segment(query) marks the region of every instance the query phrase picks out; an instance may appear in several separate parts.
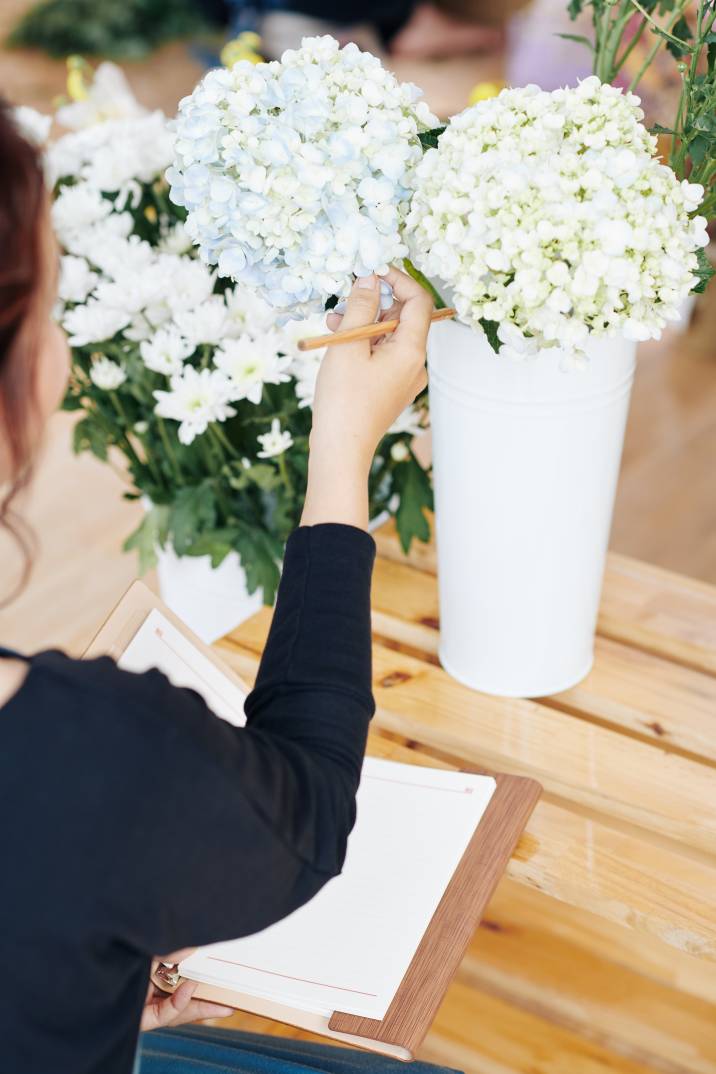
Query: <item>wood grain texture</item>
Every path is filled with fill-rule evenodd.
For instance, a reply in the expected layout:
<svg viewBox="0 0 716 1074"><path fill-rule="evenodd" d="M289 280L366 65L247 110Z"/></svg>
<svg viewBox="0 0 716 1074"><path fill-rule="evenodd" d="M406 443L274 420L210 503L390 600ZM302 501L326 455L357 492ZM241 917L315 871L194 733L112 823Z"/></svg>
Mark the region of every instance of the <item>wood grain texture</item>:
<svg viewBox="0 0 716 1074"><path fill-rule="evenodd" d="M505 869L542 789L535 781L497 774L496 790L463 858L445 892L395 997L381 1022L336 1012L328 1024L334 1030L398 1044L414 1052L422 1042L466 951L484 910Z"/></svg>
<svg viewBox="0 0 716 1074"><path fill-rule="evenodd" d="M638 827L648 841L664 840L708 854L716 854L716 770L569 715L532 700L496 698L470 690L436 666L380 644L373 645L373 686L377 707L373 725L385 731L411 739L432 750L441 751L455 760L497 771L505 771L538 779L552 797L602 818ZM243 646L262 652L271 613L261 612L236 632ZM413 586L420 587L420 571Z"/></svg>

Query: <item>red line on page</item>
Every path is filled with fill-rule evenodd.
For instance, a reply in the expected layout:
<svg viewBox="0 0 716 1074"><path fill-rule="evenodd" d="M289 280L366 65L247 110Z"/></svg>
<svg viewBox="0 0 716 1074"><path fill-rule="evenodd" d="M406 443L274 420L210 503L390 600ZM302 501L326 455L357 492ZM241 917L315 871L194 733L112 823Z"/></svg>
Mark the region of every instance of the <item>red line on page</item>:
<svg viewBox="0 0 716 1074"><path fill-rule="evenodd" d="M257 972L319 987L338 990L361 995L373 998L377 998L377 994L370 993L341 986L331 985L311 980L284 974L241 963L236 961L220 958L216 956L207 956L210 961L216 961Z"/></svg>

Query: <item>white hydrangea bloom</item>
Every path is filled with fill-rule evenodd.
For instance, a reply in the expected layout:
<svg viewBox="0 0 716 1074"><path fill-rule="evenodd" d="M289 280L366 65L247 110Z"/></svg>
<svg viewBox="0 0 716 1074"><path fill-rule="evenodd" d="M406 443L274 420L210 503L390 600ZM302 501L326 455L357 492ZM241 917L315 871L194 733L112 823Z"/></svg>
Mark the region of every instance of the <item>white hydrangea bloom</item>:
<svg viewBox="0 0 716 1074"><path fill-rule="evenodd" d="M176 122L175 163L167 173L174 202L188 209L187 230L199 247L203 259L247 287L260 290L273 307L304 313L319 309L331 294L347 295L352 276L384 271L407 254L402 231L422 150L418 134L438 124L414 86L400 83L374 57L351 44L342 49L331 37L305 38L299 50L287 50L280 61L256 65L243 60L230 69L212 70L181 104Z"/></svg>
<svg viewBox="0 0 716 1074"><path fill-rule="evenodd" d="M515 354L526 356L539 347L552 346L581 349L591 333L642 339L658 337L666 321L678 319L679 304L696 282L697 249L708 242L703 218L688 219L703 197L702 187L678 182L673 172L655 158L655 139L644 129L638 98L590 76L575 88L544 92L534 86L505 90L497 97L471 107L452 120L436 148L428 151L418 169L418 183L406 229L416 262L423 271L450 286L460 318L474 327L484 320L498 323L500 340Z"/></svg>
<svg viewBox="0 0 716 1074"><path fill-rule="evenodd" d="M262 449L256 454L260 458L272 458L281 455L293 445L293 438L291 434L288 430L281 430L280 420L276 418L272 420L270 431L257 437Z"/></svg>
<svg viewBox="0 0 716 1074"><path fill-rule="evenodd" d="M158 390L153 393L156 400L155 412L158 416L179 421L178 438L182 444L189 445L199 435L205 432L211 422L223 422L237 413L229 404L230 386L221 371L205 368L199 371L187 364L182 372L171 376L169 391Z"/></svg>
<svg viewBox="0 0 716 1074"><path fill-rule="evenodd" d="M287 371L292 361L291 357L278 355L279 339L276 333L271 332L258 339L253 339L249 336L233 339L227 339L220 348L215 351L214 360L216 367L225 374L231 385L231 401L246 399L256 405L260 403L264 385L288 382L290 378Z"/></svg>
<svg viewBox="0 0 716 1074"><path fill-rule="evenodd" d="M82 346L104 342L111 339L129 323L130 315L123 311L107 307L94 299L91 299L85 304L75 306L64 313L62 324L69 337L69 343L73 346Z"/></svg>
<svg viewBox="0 0 716 1074"><path fill-rule="evenodd" d="M99 279L98 274L92 271L86 259L70 255L64 255L60 261L60 271L58 289L58 295L61 301L67 303L80 303L85 301Z"/></svg>
<svg viewBox="0 0 716 1074"><path fill-rule="evenodd" d="M109 391L118 389L127 379L127 375L121 365L104 356L95 359L90 369L90 379L100 389Z"/></svg>
<svg viewBox="0 0 716 1074"><path fill-rule="evenodd" d="M163 328L156 332L148 339L140 342L140 353L145 366L152 371L169 376L182 372L185 360L193 353L195 348L179 334L174 326Z"/></svg>

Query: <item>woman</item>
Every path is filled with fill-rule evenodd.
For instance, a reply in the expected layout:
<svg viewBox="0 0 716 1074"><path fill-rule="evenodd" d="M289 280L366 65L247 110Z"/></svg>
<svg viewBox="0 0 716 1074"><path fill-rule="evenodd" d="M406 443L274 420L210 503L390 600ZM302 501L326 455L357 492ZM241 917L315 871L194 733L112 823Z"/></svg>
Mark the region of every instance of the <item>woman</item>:
<svg viewBox="0 0 716 1074"><path fill-rule="evenodd" d="M247 702L248 728L238 731L214 716L195 693L172 687L158 671L136 676L119 670L108 658L82 663L51 651L31 657L0 650L0 897L0 1034L3 1070L11 1074L129 1074L135 1062L140 1021L148 1028L229 1012L193 1001L191 984L167 999L146 998L152 955L256 932L294 911L340 871L355 813L355 797L371 713L369 594L374 545L368 534L367 476L373 452L384 431L424 385L424 348L432 304L424 292L399 271L388 275L399 302L400 326L391 339L372 349L361 343L334 349L323 363L316 396L305 507L301 526L289 539L277 608L255 688ZM49 314L55 297L56 256L38 155L14 128L7 110L0 112L0 481L8 490L0 515L7 525L13 498L29 477L45 422L63 393L68 369L68 346ZM142 1071L363 1070L367 1059L345 1051L192 1028L148 1043ZM378 279L357 280L342 322L347 326L373 321L379 305Z"/></svg>

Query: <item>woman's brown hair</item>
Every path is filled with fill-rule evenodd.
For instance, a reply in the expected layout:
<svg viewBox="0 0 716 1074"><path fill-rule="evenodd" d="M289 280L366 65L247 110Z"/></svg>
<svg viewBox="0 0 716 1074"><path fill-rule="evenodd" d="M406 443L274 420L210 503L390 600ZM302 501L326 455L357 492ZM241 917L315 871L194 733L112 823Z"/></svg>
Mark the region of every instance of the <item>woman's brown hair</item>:
<svg viewBox="0 0 716 1074"><path fill-rule="evenodd" d="M33 429L36 400L36 369L42 325L42 307L46 300L47 277L46 254L43 231L47 208L42 162L39 151L23 137L8 106L0 100L0 447L10 471L9 482L0 497L0 522L18 541L26 561L21 586L29 573L31 540L29 532L12 510L13 500L30 478L33 460Z"/></svg>

